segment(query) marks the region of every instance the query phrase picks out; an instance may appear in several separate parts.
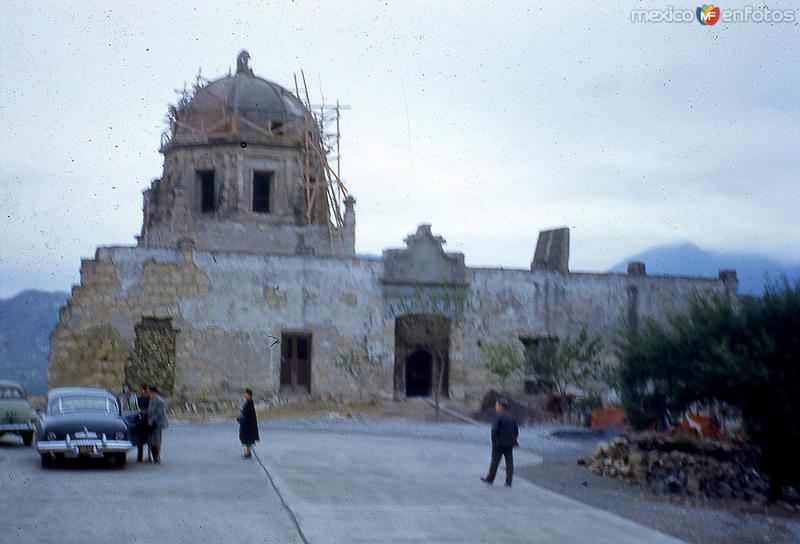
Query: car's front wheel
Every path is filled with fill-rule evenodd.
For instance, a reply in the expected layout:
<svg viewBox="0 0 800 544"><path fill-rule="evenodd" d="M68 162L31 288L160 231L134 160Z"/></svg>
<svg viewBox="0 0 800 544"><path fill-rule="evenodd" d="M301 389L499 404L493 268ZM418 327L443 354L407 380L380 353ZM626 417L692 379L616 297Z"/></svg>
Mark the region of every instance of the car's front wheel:
<svg viewBox="0 0 800 544"><path fill-rule="evenodd" d="M116 453L111 455L111 460L114 466L118 468L122 468L126 465L127 459L127 453Z"/></svg>
<svg viewBox="0 0 800 544"><path fill-rule="evenodd" d="M21 432L20 435L25 446L29 446L33 443L34 433L32 432Z"/></svg>
<svg viewBox="0 0 800 544"><path fill-rule="evenodd" d="M53 466L53 458L51 454L47 453L41 455L41 466L44 468L48 468Z"/></svg>

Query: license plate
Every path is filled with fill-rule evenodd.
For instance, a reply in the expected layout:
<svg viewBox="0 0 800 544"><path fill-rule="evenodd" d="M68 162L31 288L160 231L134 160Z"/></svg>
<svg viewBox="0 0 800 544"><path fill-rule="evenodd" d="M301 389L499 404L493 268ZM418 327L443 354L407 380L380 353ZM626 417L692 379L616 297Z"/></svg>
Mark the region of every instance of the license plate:
<svg viewBox="0 0 800 544"><path fill-rule="evenodd" d="M80 446L79 450L81 454L88 454L92 453L93 448L90 446Z"/></svg>

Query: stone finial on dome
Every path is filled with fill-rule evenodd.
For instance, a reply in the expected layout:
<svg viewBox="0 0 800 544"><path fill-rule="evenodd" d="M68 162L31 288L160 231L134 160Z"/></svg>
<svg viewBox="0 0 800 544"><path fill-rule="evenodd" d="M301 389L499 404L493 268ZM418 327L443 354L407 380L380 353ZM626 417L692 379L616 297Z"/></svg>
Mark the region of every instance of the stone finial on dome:
<svg viewBox="0 0 800 544"><path fill-rule="evenodd" d="M250 55L246 50L242 50L239 54L237 58L237 74L246 74L244 75L254 76L254 71L249 67Z"/></svg>

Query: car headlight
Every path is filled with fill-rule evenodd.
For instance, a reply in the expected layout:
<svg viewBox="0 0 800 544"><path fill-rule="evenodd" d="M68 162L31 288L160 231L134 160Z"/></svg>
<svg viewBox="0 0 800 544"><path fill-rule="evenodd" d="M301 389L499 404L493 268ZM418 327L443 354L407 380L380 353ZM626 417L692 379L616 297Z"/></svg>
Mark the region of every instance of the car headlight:
<svg viewBox="0 0 800 544"><path fill-rule="evenodd" d="M47 440L52 441L56 440L56 434L53 432L48 432L46 436Z"/></svg>
<svg viewBox="0 0 800 544"><path fill-rule="evenodd" d="M117 432L115 435L115 439L118 440L124 440L125 438L125 433L121 432Z"/></svg>

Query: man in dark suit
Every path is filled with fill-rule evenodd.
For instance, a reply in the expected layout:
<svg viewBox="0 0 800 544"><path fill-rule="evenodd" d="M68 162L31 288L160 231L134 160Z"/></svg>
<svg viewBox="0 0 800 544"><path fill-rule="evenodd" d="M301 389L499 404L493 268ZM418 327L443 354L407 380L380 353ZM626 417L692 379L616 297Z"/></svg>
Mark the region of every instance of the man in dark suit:
<svg viewBox="0 0 800 544"><path fill-rule="evenodd" d="M495 406L496 414L493 419L491 432L492 450L491 462L489 473L480 479L491 486L494 481L501 457L505 457L506 475L505 485L511 488L513 476L513 448L518 445L518 424L508 410L508 402L504 399L497 399Z"/></svg>
<svg viewBox="0 0 800 544"><path fill-rule="evenodd" d="M137 395L138 417L136 426L138 431L137 458L138 463L144 462L144 448L148 441L148 434L149 426L147 420L147 415L149 403L148 385L142 384ZM152 458L152 453L148 450L148 463Z"/></svg>

